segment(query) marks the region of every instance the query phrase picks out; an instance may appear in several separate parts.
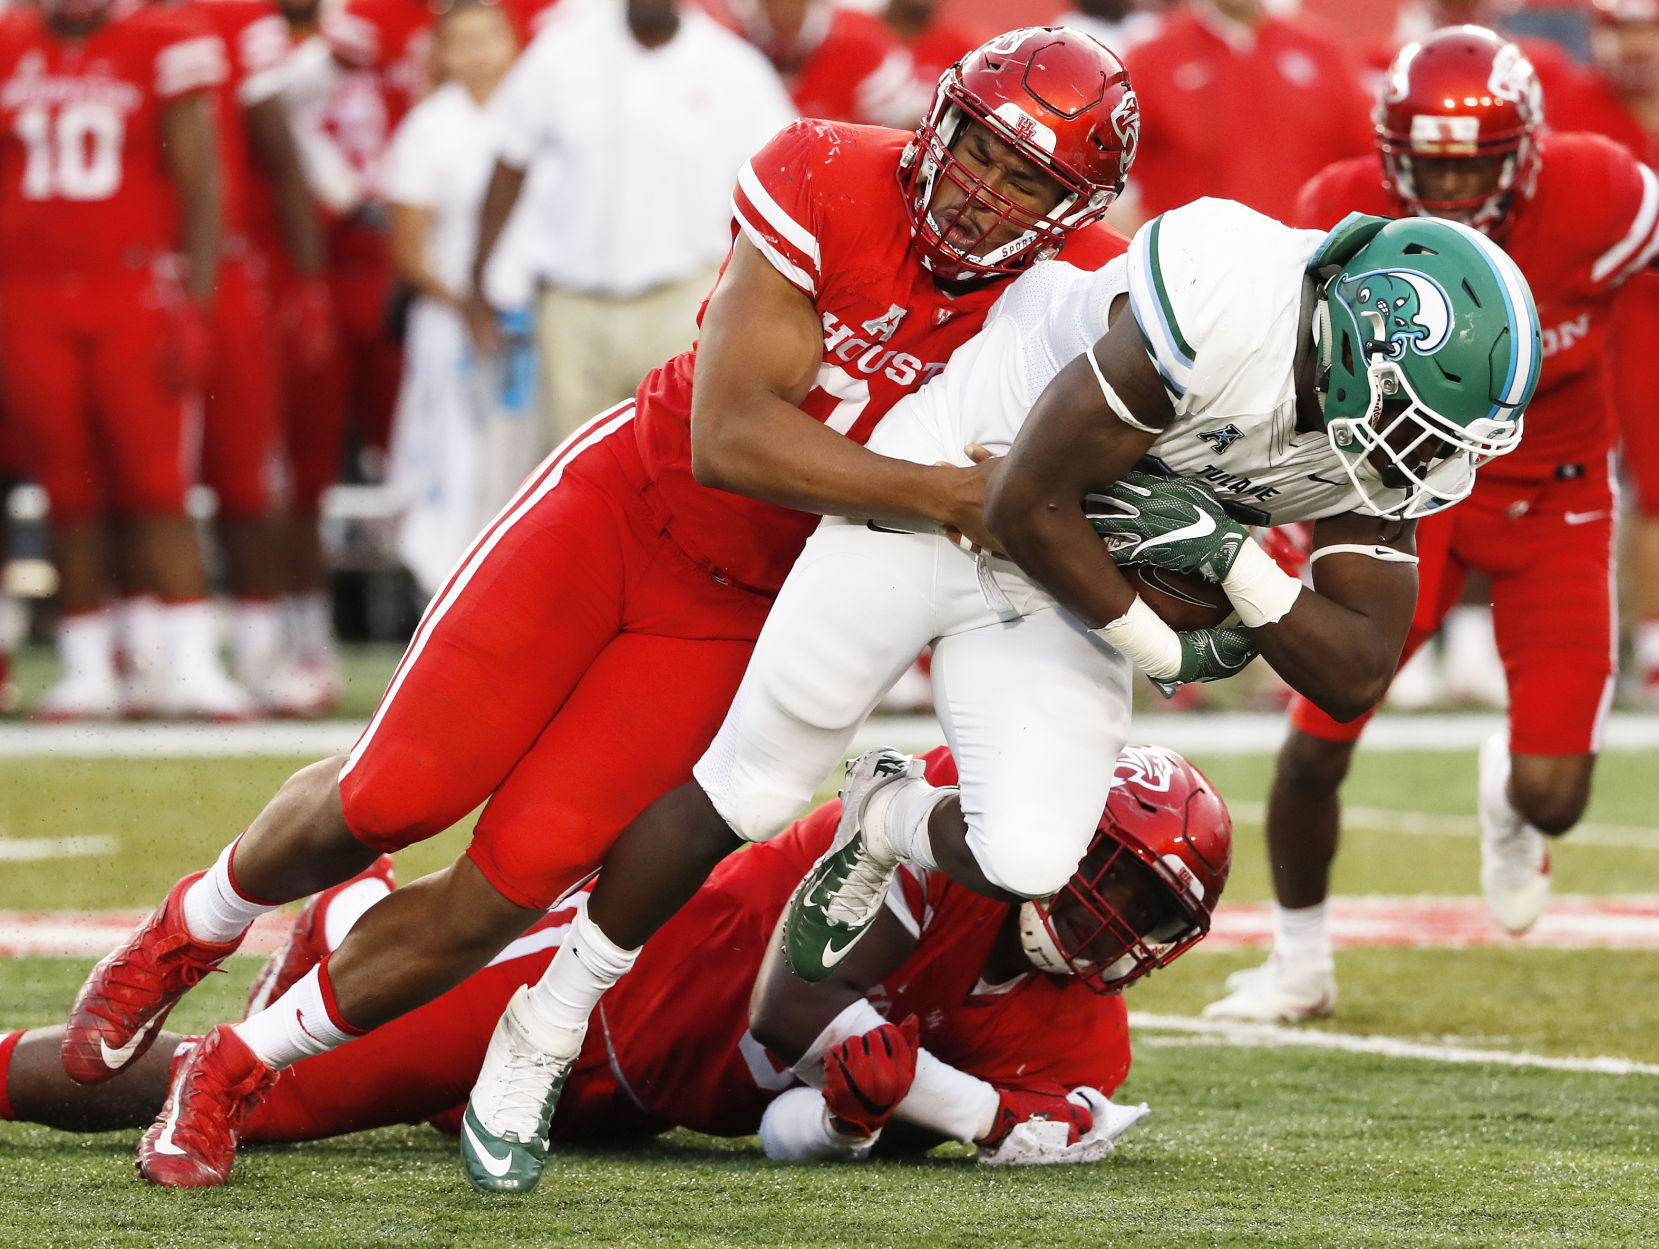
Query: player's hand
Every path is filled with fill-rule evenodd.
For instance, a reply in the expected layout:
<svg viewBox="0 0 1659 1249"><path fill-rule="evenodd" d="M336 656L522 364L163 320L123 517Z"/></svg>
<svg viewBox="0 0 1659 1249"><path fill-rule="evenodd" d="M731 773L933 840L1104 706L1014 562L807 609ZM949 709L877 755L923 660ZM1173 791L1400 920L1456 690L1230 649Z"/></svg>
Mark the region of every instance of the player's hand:
<svg viewBox="0 0 1659 1249"><path fill-rule="evenodd" d="M1221 627L1208 629L1177 632L1182 652L1181 668L1175 677L1167 679L1150 678L1153 685L1164 698L1171 698L1178 687L1186 683L1220 680L1234 675L1259 656L1259 650L1249 632L1237 627Z"/></svg>
<svg viewBox="0 0 1659 1249"><path fill-rule="evenodd" d="M1175 572L1195 573L1217 584L1225 578L1249 533L1246 527L1231 518L1209 490L1196 482L1133 470L1111 486L1088 497L1086 508L1092 525L1106 542L1113 561L1121 565L1144 564Z"/></svg>
<svg viewBox="0 0 1659 1249"><path fill-rule="evenodd" d="M1000 557L1005 556L985 527L984 518L985 494L989 479L998 459L986 448L976 443L969 443L964 450L972 462L967 468L942 462L935 466L956 476L951 486L952 503L944 520L945 535L975 554L984 552Z"/></svg>
<svg viewBox="0 0 1659 1249"><path fill-rule="evenodd" d="M290 347L295 363L305 370L314 371L327 363L337 349L336 319L331 291L325 279L317 276L297 279L283 291L278 312L279 325L284 340Z"/></svg>
<svg viewBox="0 0 1659 1249"><path fill-rule="evenodd" d="M505 345L499 324L499 315L496 309L475 291L466 298L462 310L475 347L480 356L490 357L499 354Z"/></svg>
<svg viewBox="0 0 1659 1249"><path fill-rule="evenodd" d="M1074 1144L1094 1127L1094 1114L1089 1104L1083 1099L1073 1099L1065 1090L1039 1091L996 1086L999 1097L999 1104L990 1130L973 1143L983 1148L995 1150L1018 1125L1034 1120L1054 1121L1066 1127L1065 1144Z"/></svg>
<svg viewBox="0 0 1659 1249"><path fill-rule="evenodd" d="M163 349L161 360L162 382L174 394L189 394L200 391L205 384L212 354L212 341L205 310L194 299L183 299L174 311L172 331Z"/></svg>
<svg viewBox="0 0 1659 1249"><path fill-rule="evenodd" d="M1011 1166L1088 1164L1100 1161L1113 1151L1116 1139L1147 1116L1150 1108L1144 1103L1133 1105L1117 1105L1093 1087L1081 1086L1070 1091L1066 1100L1088 1108L1093 1120L1091 1128L1069 1142L1070 1124L1043 1118L1028 1119L1014 1127L995 1148L980 1147L977 1159L981 1164Z"/></svg>
<svg viewBox="0 0 1659 1249"><path fill-rule="evenodd" d="M889 1024L845 1039L826 1053L824 1098L833 1128L847 1136L872 1137L882 1128L908 1092L916 1072L919 1037L917 1020L913 1015L898 1025Z"/></svg>

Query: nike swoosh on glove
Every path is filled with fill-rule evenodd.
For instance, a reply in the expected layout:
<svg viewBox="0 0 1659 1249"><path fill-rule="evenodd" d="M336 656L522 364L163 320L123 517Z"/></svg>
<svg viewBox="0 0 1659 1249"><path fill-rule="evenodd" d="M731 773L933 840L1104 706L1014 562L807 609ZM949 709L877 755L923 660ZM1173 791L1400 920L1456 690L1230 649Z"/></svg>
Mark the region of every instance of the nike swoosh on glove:
<svg viewBox="0 0 1659 1249"><path fill-rule="evenodd" d="M990 1130L973 1142L984 1149L996 1150L1019 1125L1036 1120L1051 1121L1065 1127L1063 1146L1074 1144L1095 1126L1091 1106L1072 1099L1064 1088L1045 1091L995 1086L999 1096L999 1103Z"/></svg>
<svg viewBox="0 0 1659 1249"><path fill-rule="evenodd" d="M1181 668L1175 677L1163 680L1151 678L1152 684L1164 698L1169 698L1180 685L1192 682L1205 682L1223 679L1237 674L1261 653L1250 633L1241 628L1221 627L1177 632L1182 654Z"/></svg>
<svg viewBox="0 0 1659 1249"><path fill-rule="evenodd" d="M1189 479L1158 476L1141 470L1132 470L1109 487L1085 497L1084 510L1096 532L1102 537L1114 562L1123 566L1143 564L1174 572L1195 573L1214 583L1223 581L1249 534L1247 527L1232 519L1208 488Z"/></svg>
<svg viewBox="0 0 1659 1249"><path fill-rule="evenodd" d="M909 1091L916 1072L919 1039L918 1022L913 1015L898 1025L888 1024L845 1039L826 1052L824 1098L833 1128L847 1136L873 1137L883 1127Z"/></svg>

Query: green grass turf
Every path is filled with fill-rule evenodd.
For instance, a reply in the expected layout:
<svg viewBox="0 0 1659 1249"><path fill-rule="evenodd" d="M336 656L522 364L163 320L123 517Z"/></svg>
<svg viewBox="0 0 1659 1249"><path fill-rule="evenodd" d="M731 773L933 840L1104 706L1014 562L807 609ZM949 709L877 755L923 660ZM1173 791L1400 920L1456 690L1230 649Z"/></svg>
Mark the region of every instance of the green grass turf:
<svg viewBox="0 0 1659 1249"><path fill-rule="evenodd" d="M1126 1098L1149 1100L1155 1112L1102 1167L1005 1173L972 1167L963 1151L943 1150L925 1165L885 1163L853 1169L768 1164L752 1141L718 1142L679 1132L643 1154L562 1153L541 1190L528 1200L483 1201L466 1190L450 1142L425 1128L394 1129L327 1143L247 1152L228 1190L196 1194L150 1192L131 1177L132 1132L81 1140L15 1124L0 1128L0 1246L249 1245L1015 1245L1602 1246L1654 1244L1659 1210L1659 1099L1654 1078L1584 1075L1295 1050L1250 1050L1179 1036L1140 1035ZM1562 1055L1608 1055L1659 1063L1659 952L1494 949L1342 951L1337 958L1343 998L1331 1029ZM186 868L204 863L302 760L33 761L0 761L0 836L117 835L122 846L112 859L9 865L0 874L0 909L147 906ZM1342 893L1475 893L1476 847L1472 838L1409 836L1351 829L1335 882ZM1355 805L1456 814L1473 811L1473 758L1457 754L1361 755L1346 796ZM0 960L0 1027L59 1022L91 959ZM1570 839L1555 854L1561 890L1586 893L1659 892L1659 850L1575 846ZM1227 971L1256 962L1259 952L1200 952L1131 991L1130 1008L1188 1015L1215 996ZM1659 775L1638 755L1605 758L1590 819L1615 824L1654 824ZM187 997L174 1022L187 1031L238 1013L251 958ZM1223 792L1241 803L1261 801L1270 765L1263 757L1198 758ZM1230 898L1258 901L1268 896L1259 827L1241 820ZM444 861L465 844L462 832L399 856L405 879Z"/></svg>

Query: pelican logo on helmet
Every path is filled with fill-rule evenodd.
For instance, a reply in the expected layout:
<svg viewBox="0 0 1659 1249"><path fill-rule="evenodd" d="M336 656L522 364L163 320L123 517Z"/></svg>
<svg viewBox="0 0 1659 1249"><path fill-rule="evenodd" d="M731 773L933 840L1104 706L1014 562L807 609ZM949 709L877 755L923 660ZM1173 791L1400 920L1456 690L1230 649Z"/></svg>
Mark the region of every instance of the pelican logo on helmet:
<svg viewBox="0 0 1659 1249"><path fill-rule="evenodd" d="M1494 59L1487 85L1493 96L1538 110L1542 109L1542 91L1534 67L1520 47L1511 43L1500 49Z"/></svg>
<svg viewBox="0 0 1659 1249"><path fill-rule="evenodd" d="M999 120L1019 143L1033 146L1050 155L1055 151L1056 135L1052 129L1027 113L1013 102L1005 102L996 109L992 115Z"/></svg>
<svg viewBox="0 0 1659 1249"><path fill-rule="evenodd" d="M1408 348L1420 355L1433 355L1449 340L1453 317L1451 298L1438 282L1424 274L1406 269L1381 269L1339 279L1339 292L1349 301L1369 334L1368 350L1381 350L1389 360L1402 360Z"/></svg>

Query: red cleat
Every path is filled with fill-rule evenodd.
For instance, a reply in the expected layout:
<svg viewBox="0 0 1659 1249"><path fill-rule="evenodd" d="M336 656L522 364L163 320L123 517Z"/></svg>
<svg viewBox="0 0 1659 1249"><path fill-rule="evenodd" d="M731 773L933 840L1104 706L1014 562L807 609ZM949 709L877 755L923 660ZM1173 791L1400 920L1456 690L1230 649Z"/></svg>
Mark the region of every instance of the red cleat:
<svg viewBox="0 0 1659 1249"><path fill-rule="evenodd" d="M239 946L240 940L224 944L200 942L189 935L182 918L183 893L206 872L197 872L176 883L163 903L122 946L96 964L75 1001L62 1041L61 1052L65 1072L80 1084L96 1083L114 1076L146 1052L176 1002Z"/></svg>
<svg viewBox="0 0 1659 1249"><path fill-rule="evenodd" d="M279 1076L264 1065L229 1025L220 1025L175 1061L168 1095L159 1117L146 1132L138 1147L137 1168L142 1179L165 1187L212 1187L227 1182L247 1116Z"/></svg>
<svg viewBox="0 0 1659 1249"><path fill-rule="evenodd" d="M340 895L360 883L371 880L383 881L389 891L396 888L392 857L383 854L370 867L351 879L312 896L295 921L282 945L259 970L251 985L245 1018L252 1017L284 994L329 952L326 937L329 909Z"/></svg>

